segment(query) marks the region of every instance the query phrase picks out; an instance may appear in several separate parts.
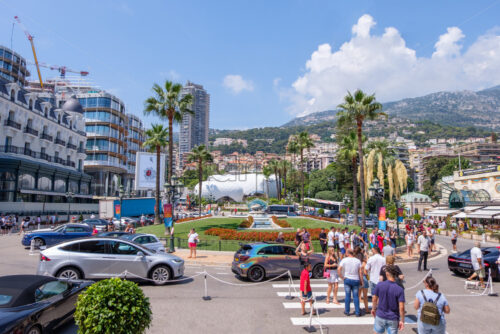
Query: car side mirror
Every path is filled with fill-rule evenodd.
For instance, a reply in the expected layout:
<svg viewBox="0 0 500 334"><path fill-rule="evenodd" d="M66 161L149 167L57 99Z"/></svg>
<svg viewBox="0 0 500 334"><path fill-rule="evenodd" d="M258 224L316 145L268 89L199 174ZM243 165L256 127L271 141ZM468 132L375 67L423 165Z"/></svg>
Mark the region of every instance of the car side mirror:
<svg viewBox="0 0 500 334"><path fill-rule="evenodd" d="M138 251L140 252L137 252L137 256L144 257L145 257L145 255L142 251Z"/></svg>

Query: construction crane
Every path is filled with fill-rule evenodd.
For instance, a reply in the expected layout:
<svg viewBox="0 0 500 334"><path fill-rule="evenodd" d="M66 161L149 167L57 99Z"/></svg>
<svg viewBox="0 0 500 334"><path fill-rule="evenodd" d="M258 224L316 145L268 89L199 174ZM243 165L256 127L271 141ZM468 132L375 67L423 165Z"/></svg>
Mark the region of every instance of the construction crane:
<svg viewBox="0 0 500 334"><path fill-rule="evenodd" d="M81 76L85 76L89 75L89 71L81 71L73 70L65 66L52 65L41 62L40 63L39 61L38 66L50 69L51 70L55 70L59 71L60 75L61 78L64 79L67 72L79 74ZM36 64L31 62L27 62L30 64Z"/></svg>
<svg viewBox="0 0 500 334"><path fill-rule="evenodd" d="M18 16L15 16L14 18L23 30L31 45L35 63L36 66L39 79L41 88L43 91L43 83L39 66L37 58L34 44L33 40L33 36L28 32L26 28L21 22Z"/></svg>

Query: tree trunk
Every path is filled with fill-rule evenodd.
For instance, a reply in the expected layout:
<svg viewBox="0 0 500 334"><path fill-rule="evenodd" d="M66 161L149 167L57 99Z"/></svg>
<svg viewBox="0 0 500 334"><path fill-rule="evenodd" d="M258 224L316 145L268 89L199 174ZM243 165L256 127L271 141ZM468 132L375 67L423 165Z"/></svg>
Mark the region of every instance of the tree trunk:
<svg viewBox="0 0 500 334"><path fill-rule="evenodd" d="M160 146L157 146L156 149L157 156L156 169L156 188L155 199L156 203L155 208L155 224L159 224L161 223L160 214L160 204L161 206L160 197L160 166L161 168L160 159Z"/></svg>
<svg viewBox="0 0 500 334"><path fill-rule="evenodd" d="M277 196L278 201L280 198L280 187L278 175L276 168L274 171L275 180L276 184Z"/></svg>
<svg viewBox="0 0 500 334"><path fill-rule="evenodd" d="M283 176L284 184L284 193L283 195L286 200L287 196L287 170L288 169L284 168Z"/></svg>
<svg viewBox="0 0 500 334"><path fill-rule="evenodd" d="M304 166L303 155L303 151L301 148L300 153L300 161L301 179L301 197L302 213L304 216Z"/></svg>
<svg viewBox="0 0 500 334"><path fill-rule="evenodd" d="M198 164L198 168L199 186L199 217L201 217L201 213L202 201L201 203L202 191L203 173L203 168L201 159L199 159Z"/></svg>
<svg viewBox="0 0 500 334"><path fill-rule="evenodd" d="M357 190L357 186L358 188L357 181L356 173L357 171L357 158L353 157L352 161L352 165L353 171L352 170L353 182L353 201L354 215L354 219L353 224L358 225L358 209Z"/></svg>
<svg viewBox="0 0 500 334"><path fill-rule="evenodd" d="M173 114L170 118L170 116L168 117L169 131L169 160L168 167L167 182L170 183L171 181L172 174L173 156Z"/></svg>
<svg viewBox="0 0 500 334"><path fill-rule="evenodd" d="M362 228L366 228L366 220L365 197L365 189L364 168L364 164L362 144L362 123L359 119L357 122L357 128L358 150L359 159L360 173L360 183L361 205Z"/></svg>

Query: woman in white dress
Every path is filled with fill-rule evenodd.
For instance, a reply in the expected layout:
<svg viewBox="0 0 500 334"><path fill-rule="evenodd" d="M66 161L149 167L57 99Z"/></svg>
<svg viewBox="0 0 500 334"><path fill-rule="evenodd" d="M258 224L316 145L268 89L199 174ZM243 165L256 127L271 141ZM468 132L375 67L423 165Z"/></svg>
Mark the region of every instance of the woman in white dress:
<svg viewBox="0 0 500 334"><path fill-rule="evenodd" d="M407 249L407 251L408 257L412 257L413 253L413 249L414 237L412 233L411 232L407 232L405 238Z"/></svg>
<svg viewBox="0 0 500 334"><path fill-rule="evenodd" d="M333 289L333 304L340 304L337 299L338 289L338 284L339 280L337 272L338 260L335 254L334 247L329 247L325 260L324 265L325 274L328 285L326 304L330 304L330 296Z"/></svg>

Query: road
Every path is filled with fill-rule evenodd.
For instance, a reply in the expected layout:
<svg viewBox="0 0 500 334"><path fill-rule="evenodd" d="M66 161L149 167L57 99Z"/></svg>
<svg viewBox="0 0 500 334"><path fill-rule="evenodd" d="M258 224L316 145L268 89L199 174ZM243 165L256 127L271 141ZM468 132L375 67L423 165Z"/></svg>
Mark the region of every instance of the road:
<svg viewBox="0 0 500 334"><path fill-rule="evenodd" d="M215 333L303 333L307 317L301 317L297 298L285 300L284 296L288 294L287 279L256 285L240 280L233 275L228 267L198 266L188 266L186 270L186 278L206 271L218 279L230 283L226 284L209 277L207 279L208 294L212 299L208 301L201 300L204 293L204 274L181 283L174 283L161 287L141 283L141 287L150 300L153 311L153 321L148 333L190 333L194 332ZM497 323L493 317L497 314L500 298L486 296L474 297L464 289L463 277L457 277L447 270L447 256L443 255L430 260L429 265L440 286L440 291L449 299L452 314L447 315L447 333L497 333L499 328L491 324ZM373 319L369 314L359 318L343 316L343 308L324 303L324 293L326 289L324 280L314 280L312 287L317 296L324 333L372 333ZM39 255L28 256L29 251L21 247L18 236L4 236L0 238L4 256L0 258L0 275L28 273L35 273ZM417 272L416 263L399 265L407 277L405 286L408 288L418 283L426 273ZM436 241L451 252L451 243L447 237L437 236ZM407 305L407 322L415 322L416 312L411 305ZM460 239L458 243L459 251L472 247L472 241ZM424 286L420 284L416 289L406 291L407 302L413 301L415 293ZM60 334L77 333L74 324L66 327ZM404 332L409 333L416 332L416 324L408 323ZM500 283L494 283L494 290L500 293ZM339 298L343 300L343 288L339 288ZM320 328L317 323L313 323L319 332ZM465 295L465 297L455 297L451 295ZM296 279L293 284L299 284Z"/></svg>

